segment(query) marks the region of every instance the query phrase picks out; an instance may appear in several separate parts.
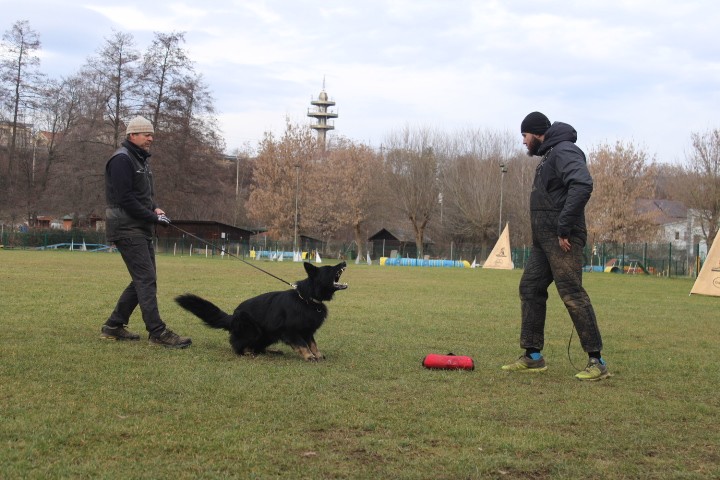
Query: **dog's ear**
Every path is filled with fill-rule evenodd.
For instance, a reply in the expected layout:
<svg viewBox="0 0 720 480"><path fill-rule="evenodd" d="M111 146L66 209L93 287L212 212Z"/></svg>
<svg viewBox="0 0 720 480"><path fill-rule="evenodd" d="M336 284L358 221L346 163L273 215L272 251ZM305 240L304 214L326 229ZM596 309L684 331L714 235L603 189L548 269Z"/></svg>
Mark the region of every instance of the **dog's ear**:
<svg viewBox="0 0 720 480"><path fill-rule="evenodd" d="M303 264L306 272L309 277L312 277L315 273L317 271L317 267L308 262L304 262Z"/></svg>

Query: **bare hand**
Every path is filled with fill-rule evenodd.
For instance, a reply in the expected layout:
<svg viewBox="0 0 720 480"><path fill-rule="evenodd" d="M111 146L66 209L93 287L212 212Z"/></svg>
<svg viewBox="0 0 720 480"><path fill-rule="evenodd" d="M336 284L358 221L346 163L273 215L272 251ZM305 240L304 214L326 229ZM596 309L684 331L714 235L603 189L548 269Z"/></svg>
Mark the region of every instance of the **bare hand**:
<svg viewBox="0 0 720 480"><path fill-rule="evenodd" d="M567 252L571 251L571 244L568 238L566 238L558 237L559 241L559 245L562 251Z"/></svg>

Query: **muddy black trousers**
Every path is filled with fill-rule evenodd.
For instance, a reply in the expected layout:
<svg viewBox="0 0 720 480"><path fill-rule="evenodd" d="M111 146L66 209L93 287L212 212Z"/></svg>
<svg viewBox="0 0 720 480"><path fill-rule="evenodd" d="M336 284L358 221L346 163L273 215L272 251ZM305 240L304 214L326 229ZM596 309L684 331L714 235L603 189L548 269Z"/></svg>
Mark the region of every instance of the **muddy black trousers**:
<svg viewBox="0 0 720 480"><path fill-rule="evenodd" d="M546 317L546 305L548 297L548 287L554 281L559 294L568 311L579 337L584 352L600 352L602 348L602 339L590 299L582 284L583 250L585 242L581 237L570 236L570 241L572 246L570 252L563 252L560 247L558 237L554 230L547 230L533 233L533 245L521 279L519 288L522 318L520 344L521 348L542 350L544 346L544 333Z"/></svg>
<svg viewBox="0 0 720 480"><path fill-rule="evenodd" d="M120 296L114 310L105 324L114 327L127 325L134 310L139 305L147 331L153 334L161 333L165 328L165 324L160 317L157 299L157 284L155 254L152 240L141 237L133 237L118 240L114 242L124 262L131 277L131 281Z"/></svg>

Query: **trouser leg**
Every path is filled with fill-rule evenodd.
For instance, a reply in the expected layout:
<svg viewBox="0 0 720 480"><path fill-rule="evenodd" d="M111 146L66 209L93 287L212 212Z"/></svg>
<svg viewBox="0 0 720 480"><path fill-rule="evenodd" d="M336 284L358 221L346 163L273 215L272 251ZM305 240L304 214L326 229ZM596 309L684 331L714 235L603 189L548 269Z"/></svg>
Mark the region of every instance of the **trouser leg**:
<svg viewBox="0 0 720 480"><path fill-rule="evenodd" d="M542 350L544 345L544 332L546 316L546 306L548 295L548 288L553 279L549 263L544 251L538 245L533 245L520 282L519 290L521 301L521 312L522 318L520 340L520 348Z"/></svg>
<svg viewBox="0 0 720 480"><path fill-rule="evenodd" d="M136 306L139 306L148 332L155 333L160 332L166 327L160 316L157 301L157 287L155 257L152 241L141 238L117 240L116 245L130 274L132 281L121 295L115 309L107 323L109 325L127 324L129 318Z"/></svg>
<svg viewBox="0 0 720 480"><path fill-rule="evenodd" d="M562 252L556 240L554 244L549 244L546 252L551 266L554 280L559 294L569 313L579 337L582 346L585 352L600 352L602 348L602 341L594 310L589 297L582 285L582 269L584 261L582 251L584 244L581 239L570 237L572 247L570 252Z"/></svg>
<svg viewBox="0 0 720 480"><path fill-rule="evenodd" d="M131 281L121 294L113 311L106 323L107 326L115 327L126 326L135 308L138 304L134 283Z"/></svg>

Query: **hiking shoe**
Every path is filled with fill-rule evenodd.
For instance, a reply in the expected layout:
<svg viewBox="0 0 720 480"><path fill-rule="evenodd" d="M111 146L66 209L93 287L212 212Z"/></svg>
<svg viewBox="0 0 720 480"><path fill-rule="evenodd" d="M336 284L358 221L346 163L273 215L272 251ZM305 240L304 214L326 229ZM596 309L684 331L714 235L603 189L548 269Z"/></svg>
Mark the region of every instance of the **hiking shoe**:
<svg viewBox="0 0 720 480"><path fill-rule="evenodd" d="M597 381L609 376L609 372L607 366L604 361L602 361L596 358L590 358L585 369L574 376L579 380L588 381Z"/></svg>
<svg viewBox="0 0 720 480"><path fill-rule="evenodd" d="M191 338L187 337L182 337L166 328L163 332L158 335L149 334L149 342L152 344L164 346L168 348L185 348L191 345Z"/></svg>
<svg viewBox="0 0 720 480"><path fill-rule="evenodd" d="M534 360L528 356L522 355L514 362L501 367L503 371L518 372L542 372L548 370L543 356L537 360Z"/></svg>
<svg viewBox="0 0 720 480"><path fill-rule="evenodd" d="M103 325L101 329L101 334L100 338L108 340L118 340L122 341L127 340L139 340L141 335L128 331L124 326L112 327L107 325Z"/></svg>

